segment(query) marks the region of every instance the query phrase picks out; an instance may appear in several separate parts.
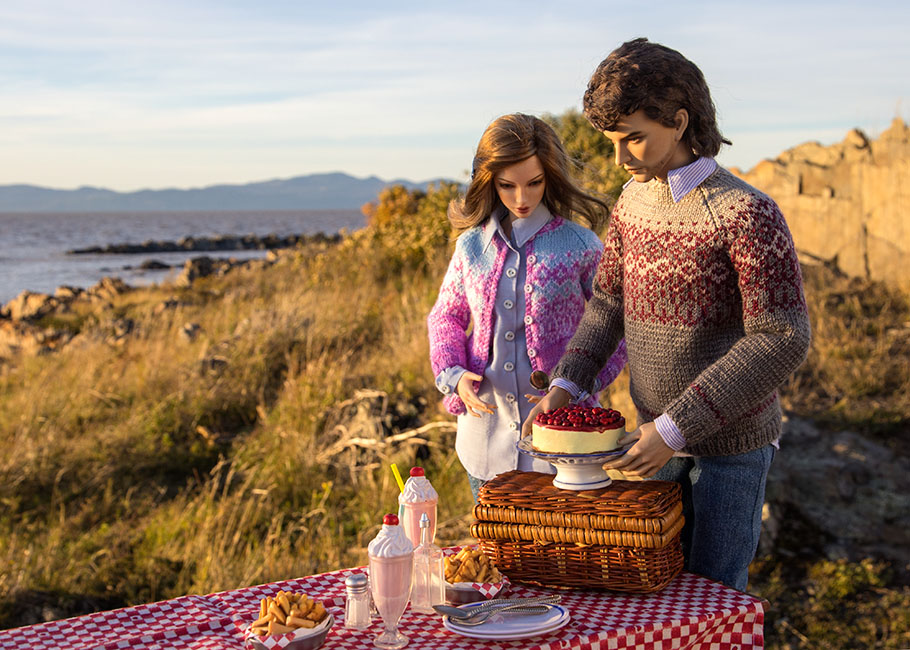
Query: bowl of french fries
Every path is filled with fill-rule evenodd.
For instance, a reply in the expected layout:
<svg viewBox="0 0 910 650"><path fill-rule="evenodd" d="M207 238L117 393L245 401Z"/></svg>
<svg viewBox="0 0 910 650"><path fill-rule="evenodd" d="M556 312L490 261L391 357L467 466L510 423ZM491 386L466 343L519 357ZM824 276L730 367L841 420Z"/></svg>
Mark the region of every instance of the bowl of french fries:
<svg viewBox="0 0 910 650"><path fill-rule="evenodd" d="M274 596L269 596L260 600L259 618L252 623L247 631L248 646L258 650L272 650L276 648L286 650L314 650L322 646L329 631L334 623L334 617L326 609L323 603L310 598L307 594L280 591Z"/></svg>
<svg viewBox="0 0 910 650"><path fill-rule="evenodd" d="M494 597L505 590L509 585L508 580L502 575L485 554L478 548L465 547L455 553L445 556L444 561L446 588L446 598L449 603L460 604L474 602Z"/></svg>

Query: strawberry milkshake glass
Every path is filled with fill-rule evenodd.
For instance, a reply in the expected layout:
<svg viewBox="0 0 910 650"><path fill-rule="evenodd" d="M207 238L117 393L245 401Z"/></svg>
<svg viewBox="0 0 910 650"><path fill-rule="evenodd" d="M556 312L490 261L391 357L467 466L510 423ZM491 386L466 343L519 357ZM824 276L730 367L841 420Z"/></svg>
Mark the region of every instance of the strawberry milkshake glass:
<svg viewBox="0 0 910 650"><path fill-rule="evenodd" d="M376 538L371 541L368 547L370 580L374 603L382 618L385 629L374 641L374 645L379 648L390 649L402 648L407 645L409 639L398 631L397 626L410 598L413 580L413 563L414 547L405 535L397 516L393 514L385 514L382 527Z"/></svg>

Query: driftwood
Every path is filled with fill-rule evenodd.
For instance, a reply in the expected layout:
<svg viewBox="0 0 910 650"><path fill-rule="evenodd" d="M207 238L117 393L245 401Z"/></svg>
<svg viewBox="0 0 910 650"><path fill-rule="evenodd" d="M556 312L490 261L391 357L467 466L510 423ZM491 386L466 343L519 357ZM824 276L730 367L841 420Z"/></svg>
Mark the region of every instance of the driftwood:
<svg viewBox="0 0 910 650"><path fill-rule="evenodd" d="M376 486L375 469L388 466L395 462L409 462L417 458L418 450L428 451L450 449L454 443L455 423L448 421L430 422L419 427L402 430L397 426L398 412L405 410L398 405L390 405L389 395L384 391L365 389L356 392L353 398L337 404L325 414L325 424L316 460L319 465L333 466L340 476L354 484ZM386 473L380 473L383 483L387 481Z"/></svg>

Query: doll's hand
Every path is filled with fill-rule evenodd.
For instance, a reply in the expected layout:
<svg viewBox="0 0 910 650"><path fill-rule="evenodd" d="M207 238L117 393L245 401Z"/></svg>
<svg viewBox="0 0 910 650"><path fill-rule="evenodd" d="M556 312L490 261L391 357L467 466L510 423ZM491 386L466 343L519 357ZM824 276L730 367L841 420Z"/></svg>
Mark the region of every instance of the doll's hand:
<svg viewBox="0 0 910 650"><path fill-rule="evenodd" d="M484 378L470 371L465 371L459 379L456 389L459 396L465 404L468 413L476 417L482 417L481 413L485 413L492 414L496 406L483 401L478 397L474 386L474 382L480 382Z"/></svg>
<svg viewBox="0 0 910 650"><path fill-rule="evenodd" d="M522 426L521 436L522 438L530 434L532 430L532 425L538 413L552 410L564 406L570 402L571 396L568 391L558 387L552 387L545 397L535 399L530 395L525 395L531 402L535 404Z"/></svg>
<svg viewBox="0 0 910 650"><path fill-rule="evenodd" d="M626 435L619 439L618 443L620 447L625 447L630 445L625 454L603 464L603 470L619 470L625 474L644 478L652 476L672 458L675 452L664 443L653 422L641 425L637 430Z"/></svg>

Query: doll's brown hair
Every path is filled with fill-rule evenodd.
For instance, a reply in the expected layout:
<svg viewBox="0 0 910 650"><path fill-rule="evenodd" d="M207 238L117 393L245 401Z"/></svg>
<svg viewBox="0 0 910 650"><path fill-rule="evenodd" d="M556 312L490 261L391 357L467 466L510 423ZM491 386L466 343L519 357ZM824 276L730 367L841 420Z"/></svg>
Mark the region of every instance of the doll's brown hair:
<svg viewBox="0 0 910 650"><path fill-rule="evenodd" d="M591 77L583 99L584 113L593 126L600 131L614 130L620 119L642 109L647 117L669 127L673 126L677 111L681 108L687 110L689 121L683 139L697 156L716 157L722 144L732 144L720 134L716 119L716 110L703 74L699 68L677 51L643 38L637 38L623 44L602 61Z"/></svg>
<svg viewBox="0 0 910 650"><path fill-rule="evenodd" d="M544 168L545 186L543 201L552 214L579 221L591 228L598 228L606 218L609 209L605 202L579 189L570 176L571 160L553 128L539 118L521 113L515 113L498 117L485 130L478 145L473 163L471 181L463 197L450 203L448 212L449 220L455 229L462 230L478 225L502 205L495 188L494 181L497 174L506 168L536 155Z"/></svg>

